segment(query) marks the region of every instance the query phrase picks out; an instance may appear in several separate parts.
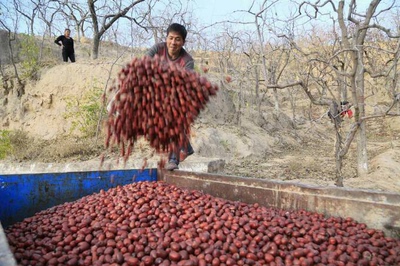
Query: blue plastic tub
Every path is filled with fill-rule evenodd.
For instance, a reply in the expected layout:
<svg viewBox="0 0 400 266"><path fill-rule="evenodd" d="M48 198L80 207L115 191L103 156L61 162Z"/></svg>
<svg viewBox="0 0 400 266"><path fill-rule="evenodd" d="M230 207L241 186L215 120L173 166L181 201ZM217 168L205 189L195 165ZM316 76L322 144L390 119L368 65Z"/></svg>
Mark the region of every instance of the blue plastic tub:
<svg viewBox="0 0 400 266"><path fill-rule="evenodd" d="M17 222L21 221L25 218L33 216L37 212L67 202L73 201L85 196L98 192L102 189L107 190L114 187L140 181L157 181L157 169L135 170L92 171L84 172L74 172L52 173L30 174L0 175L0 221L4 229Z"/></svg>

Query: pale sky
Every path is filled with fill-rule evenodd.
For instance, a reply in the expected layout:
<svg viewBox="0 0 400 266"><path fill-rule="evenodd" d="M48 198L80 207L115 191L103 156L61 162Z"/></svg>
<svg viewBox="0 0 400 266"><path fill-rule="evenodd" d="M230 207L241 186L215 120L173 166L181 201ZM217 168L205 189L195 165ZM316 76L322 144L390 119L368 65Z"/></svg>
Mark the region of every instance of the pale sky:
<svg viewBox="0 0 400 266"><path fill-rule="evenodd" d="M211 24L214 22L232 19L247 21L254 21L254 16L248 15L244 12L234 12L240 10L248 10L253 2L257 2L251 11L255 12L260 10L260 6L265 0L255 0L257 1L249 0L192 0L196 3L193 6L193 11L203 24ZM300 2L302 1L290 0L269 0L265 2L268 5L275 3L273 7L267 10L274 13L274 17L282 17L287 16L291 13L296 13L298 5L293 2ZM373 0L357 0L356 3L358 12L364 13L369 4ZM384 9L392 5L393 0L382 0L377 9ZM331 11L331 5L327 5L319 11L323 11L321 12ZM345 11L347 11L348 6L351 1L347 0L345 2ZM400 2L400 0L395 0L396 6L398 9ZM313 4L318 1L312 0Z"/></svg>
<svg viewBox="0 0 400 266"><path fill-rule="evenodd" d="M192 6L194 15L200 20L199 22L203 25L210 25L216 22L229 21L252 23L249 25L235 23L234 28L253 28L255 19L254 15L248 12L251 6L252 7L251 11L255 13L260 11L262 7L261 6L264 0L255 0L257 1L249 0L194 0L193 8ZM292 17L297 11L298 5L293 3L295 0L270 0L265 2L268 7L268 9L264 15L266 17L280 18L285 20L289 17ZM253 2L256 2L253 7Z"/></svg>
<svg viewBox="0 0 400 266"><path fill-rule="evenodd" d="M219 27L219 25L222 27L222 24L218 24L216 25L213 23L226 21L237 22L235 23L229 24L236 29L239 30L247 29L254 30L254 24L255 17L251 14L248 11L252 4L254 0L194 0L193 8L193 15L199 19L200 26L206 26L213 25L209 30L216 32L225 29ZM257 0L256 5L252 8L252 12L256 12L260 10L260 6L264 1L262 0ZM267 3L275 2L276 0L272 1L267 1ZM285 3L286 4L292 0L286 0ZM243 24L243 22L252 23L250 24ZM270 10L275 10L275 8Z"/></svg>
<svg viewBox="0 0 400 266"><path fill-rule="evenodd" d="M193 6L193 10L197 17L201 18L202 20L201 22L205 24L210 24L217 21L220 21L235 17L243 17L244 13L234 13L234 11L241 10L247 10L250 6L252 2L251 0L196 0L196 4Z"/></svg>

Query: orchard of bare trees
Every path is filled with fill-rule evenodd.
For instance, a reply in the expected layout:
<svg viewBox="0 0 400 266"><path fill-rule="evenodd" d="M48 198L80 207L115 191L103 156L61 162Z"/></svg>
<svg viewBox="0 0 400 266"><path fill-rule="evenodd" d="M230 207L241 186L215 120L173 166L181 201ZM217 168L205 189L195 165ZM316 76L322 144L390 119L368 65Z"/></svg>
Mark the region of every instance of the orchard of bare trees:
<svg viewBox="0 0 400 266"><path fill-rule="evenodd" d="M236 125L240 127L241 115L247 105L256 111L258 120L266 119L263 106L273 107L273 119L280 120L283 99L289 99L291 110L291 123L296 127L297 119L297 102L306 98L312 106L321 106L326 108L325 118L330 119L332 128L336 133L334 152L336 167L336 186L343 186L342 166L351 145L355 143L357 152L357 175L362 176L369 172L367 136L368 132L367 121L400 115L399 57L400 53L400 2L395 0L328 0L324 1L314 0L307 1L293 0L250 0L246 9L237 10L225 18L208 25L197 14L194 6L202 5L201 1L143 0L28 0L0 1L0 77L2 81L1 95L7 95L10 90L17 90L20 95L24 94L24 84L30 79L35 78L35 71L43 65L48 65L44 44L46 40L52 40L67 27L72 29L75 41L90 41L91 49L90 54L91 60L99 60L103 43L115 43L127 49L143 48L164 39L166 27L173 22L183 23L189 32L186 48L196 57L196 71L212 74L236 96ZM385 99L379 110L372 112L367 99L376 94L384 95ZM349 128L341 127L345 116L352 122ZM347 108L353 111L351 116ZM26 69L30 70L27 76Z"/></svg>

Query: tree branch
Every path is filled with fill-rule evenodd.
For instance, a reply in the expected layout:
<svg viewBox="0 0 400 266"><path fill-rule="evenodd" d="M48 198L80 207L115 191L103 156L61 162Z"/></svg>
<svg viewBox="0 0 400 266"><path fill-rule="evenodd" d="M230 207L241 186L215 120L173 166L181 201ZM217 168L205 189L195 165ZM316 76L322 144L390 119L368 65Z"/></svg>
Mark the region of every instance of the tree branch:
<svg viewBox="0 0 400 266"><path fill-rule="evenodd" d="M114 22L117 21L120 17L124 16L128 13L131 8L140 3L146 1L144 0L136 0L136 1L132 3L126 7L120 12L116 14L106 16L103 21L101 29L99 32L100 37L107 29L111 27ZM111 17L110 21L107 22L107 18L109 18Z"/></svg>

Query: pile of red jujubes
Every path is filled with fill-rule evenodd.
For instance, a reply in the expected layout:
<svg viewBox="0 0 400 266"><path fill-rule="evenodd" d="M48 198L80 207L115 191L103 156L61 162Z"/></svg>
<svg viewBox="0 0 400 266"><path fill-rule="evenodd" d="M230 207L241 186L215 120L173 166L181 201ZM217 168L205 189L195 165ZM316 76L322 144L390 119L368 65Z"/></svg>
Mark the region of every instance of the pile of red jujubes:
<svg viewBox="0 0 400 266"><path fill-rule="evenodd" d="M187 70L176 64L169 63L160 56L150 57L146 56L142 58L135 58L119 72L117 84L110 88L110 92L115 94L114 99L111 104L107 126L108 131L106 141L106 148L116 144L120 147L121 155L126 160L129 156L133 148L134 142L141 136L145 137L153 148L158 152L178 151L178 148L187 145L191 125L209 100L210 96L215 95L218 87L196 72Z"/></svg>
<svg viewBox="0 0 400 266"><path fill-rule="evenodd" d="M369 228L364 223L359 223L350 218L330 217L303 210L283 210L227 200L211 196L196 190L183 189L163 182L139 182L114 188L84 197L74 202L65 203L40 212L33 216L11 226L5 230L11 249L19 265L29 265L42 266L46 265L129 266L171 266L175 265L214 266L274 265L279 266L299 265L316 266L345 266L400 265L400 241L393 238L385 237L382 231Z"/></svg>

